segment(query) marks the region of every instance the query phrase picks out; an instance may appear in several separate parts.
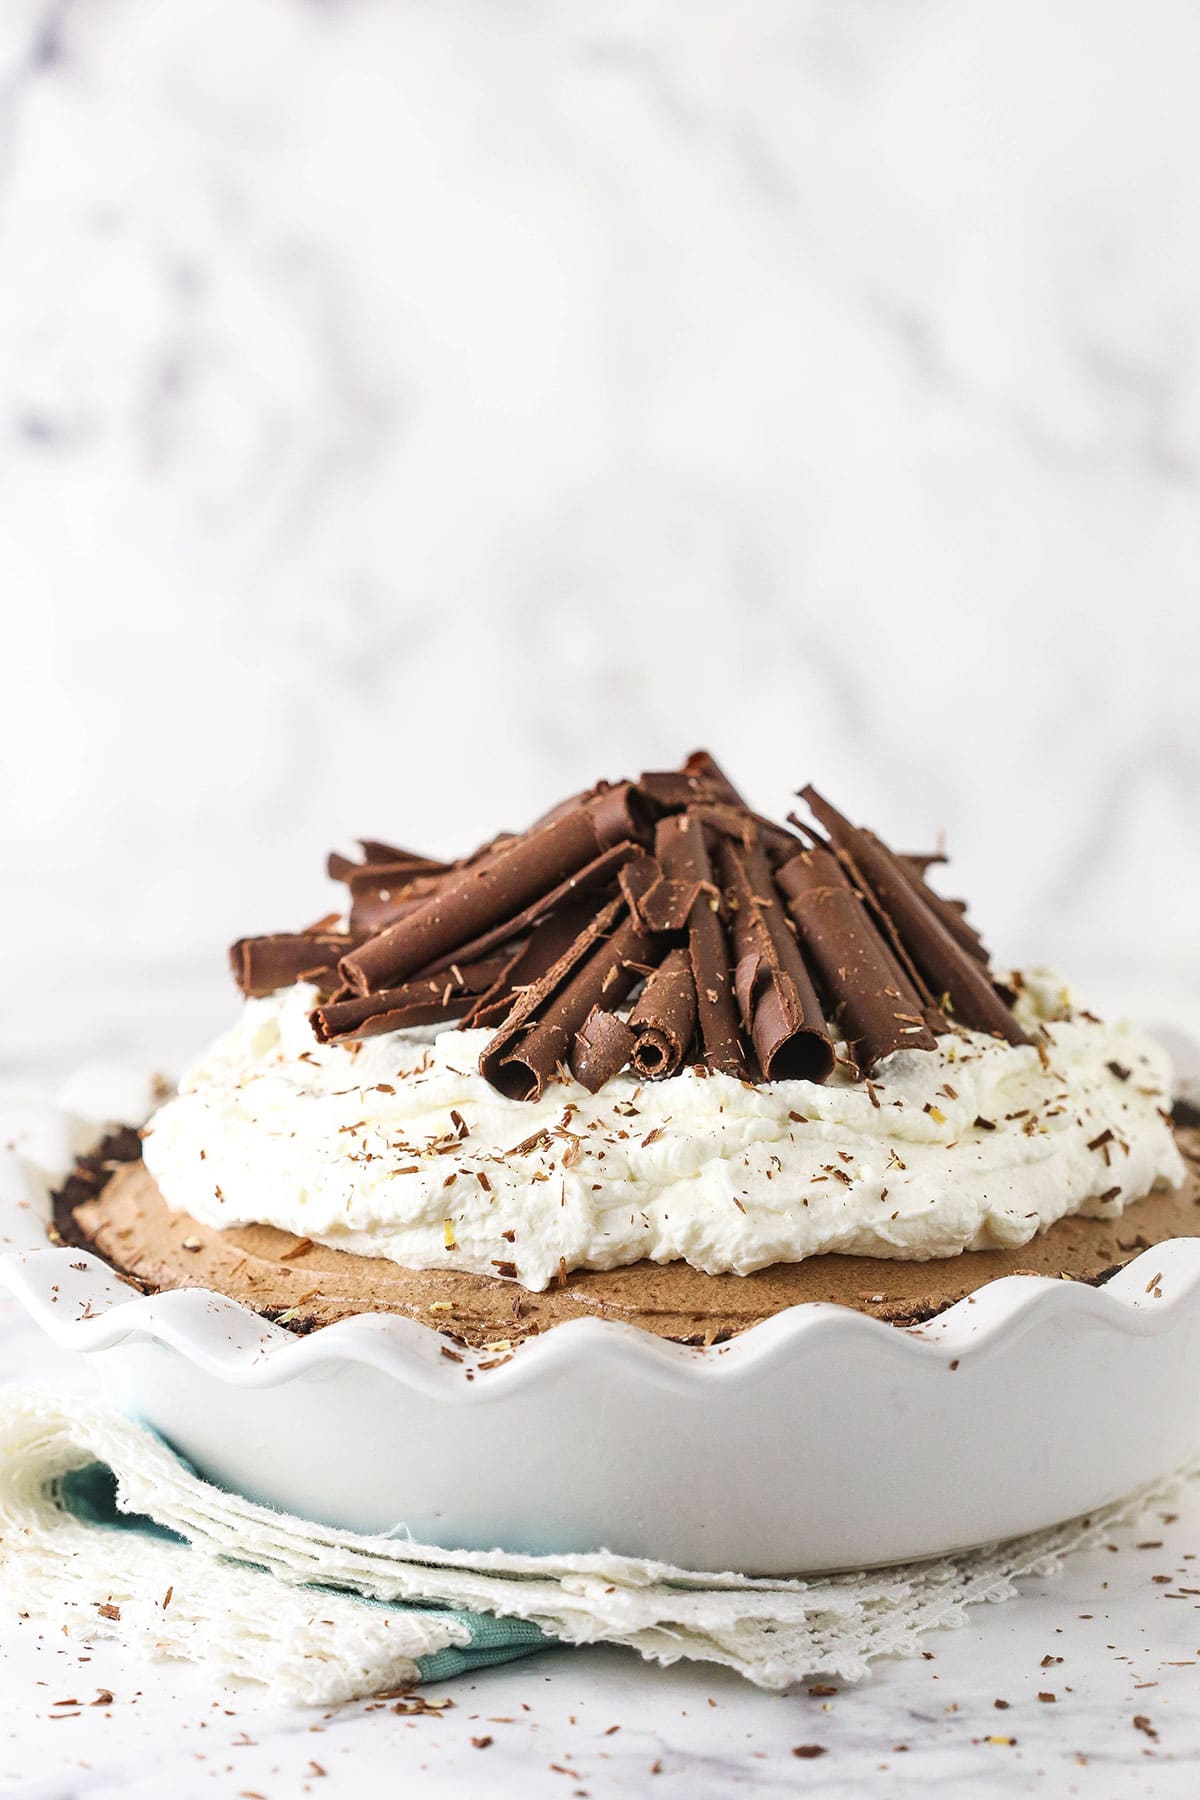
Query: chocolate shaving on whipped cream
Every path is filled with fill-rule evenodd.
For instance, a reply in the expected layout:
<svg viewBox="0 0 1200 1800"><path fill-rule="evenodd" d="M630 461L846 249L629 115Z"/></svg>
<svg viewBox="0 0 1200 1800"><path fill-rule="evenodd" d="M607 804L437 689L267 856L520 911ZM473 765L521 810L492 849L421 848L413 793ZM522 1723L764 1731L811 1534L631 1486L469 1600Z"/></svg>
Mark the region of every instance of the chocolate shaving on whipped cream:
<svg viewBox="0 0 1200 1800"><path fill-rule="evenodd" d="M321 997L309 1018L318 1042L337 1042L443 1022L493 1032L478 1065L487 1082L512 1099L535 1099L551 1081L575 1079L594 1093L628 1065L641 1080L666 1079L691 1061L744 1081L829 1080L839 1040L864 1078L896 1050L934 1050L937 1036L957 1026L1028 1044L962 902L941 896L927 878L944 854L897 855L873 833L855 826L810 786L802 794L819 829L790 815L790 829L755 812L708 752L697 751L677 770L646 772L635 781L602 782L557 804L524 832L500 834L458 861L447 863L373 839L361 839L361 862L334 852L327 867L349 890L345 930L328 918L306 931L240 939L230 951L235 980L247 996L308 980Z"/></svg>

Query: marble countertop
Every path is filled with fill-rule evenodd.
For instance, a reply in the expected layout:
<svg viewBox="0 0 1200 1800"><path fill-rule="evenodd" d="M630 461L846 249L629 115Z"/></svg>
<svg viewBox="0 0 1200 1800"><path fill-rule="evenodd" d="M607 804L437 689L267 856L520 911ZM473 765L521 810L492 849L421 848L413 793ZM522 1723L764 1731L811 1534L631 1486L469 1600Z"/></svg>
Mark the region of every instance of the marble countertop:
<svg viewBox="0 0 1200 1800"><path fill-rule="evenodd" d="M416 1717L385 1703L355 1703L329 1713L268 1709L245 1693L213 1692L199 1672L179 1664L149 1665L100 1640L84 1649L11 1619L0 1619L0 1794L43 1800L68 1796L231 1800L352 1797L417 1790L423 1795L574 1796L677 1794L700 1800L736 1793L913 1794L1083 1795L1090 1800L1192 1800L1200 1780L1200 1484L1195 1482L1168 1513L1154 1513L1098 1551L1078 1556L1056 1578L1023 1582L1019 1600L973 1611L964 1627L931 1635L926 1658L882 1664L867 1682L828 1693L763 1694L718 1669L646 1666L628 1653L600 1649L553 1652L424 1691L453 1705ZM0 1301L0 1379L84 1389L89 1378L68 1354L49 1346L11 1303ZM1198 1598L1172 1597L1194 1582Z"/></svg>
<svg viewBox="0 0 1200 1800"><path fill-rule="evenodd" d="M451 854L595 778L667 763L716 732L713 748L768 811L808 777L905 847L949 833L952 873L1001 960L1061 962L1091 1005L1159 1027L1187 1076L1200 1077L1195 583L1200 449L1194 4L1011 0L718 4L398 7L383 0L12 0L0 9L0 594L6 596L0 950L5 1011L0 1089L50 1091L81 1060L114 1057L175 1072L232 1016L222 951L235 936L319 915L325 849L361 830ZM415 1718L358 1705L317 1720L210 1693L193 1670L139 1666L101 1642L91 1655L0 1621L0 1795L244 1796L434 1794L988 1793L1190 1797L1200 1789L1200 1617L1161 1582L1200 1562L1200 1490L1179 1511L931 1642L932 1659L885 1666L859 1690L772 1698L714 1672L648 1668L617 1652L556 1652L446 1689L454 1707ZM84 1376L0 1303L0 1379L77 1384Z"/></svg>

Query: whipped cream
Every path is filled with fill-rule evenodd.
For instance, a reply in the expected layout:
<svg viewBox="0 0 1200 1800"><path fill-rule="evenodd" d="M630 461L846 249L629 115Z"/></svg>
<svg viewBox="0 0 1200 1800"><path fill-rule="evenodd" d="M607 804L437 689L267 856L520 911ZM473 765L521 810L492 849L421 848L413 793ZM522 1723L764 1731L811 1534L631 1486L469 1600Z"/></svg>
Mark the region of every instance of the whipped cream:
<svg viewBox="0 0 1200 1800"><path fill-rule="evenodd" d="M409 1268L444 1268L511 1277L539 1291L566 1270L681 1259L706 1272L745 1272L830 1251L906 1259L943 1258L967 1249L1020 1245L1065 1215L1112 1216L1156 1185L1180 1183L1184 1167L1161 1109L1170 1105L1166 1055L1138 1030L1073 1013L1058 978L1040 972L1024 976L1017 1011L1025 1026L1043 1029L1043 1051L968 1032L940 1038L938 1051L898 1051L864 1085L840 1069L826 1086L791 1080L758 1086L690 1070L655 1084L620 1075L593 1096L577 1084L549 1086L540 1102L509 1101L487 1085L476 1065L490 1033L431 1028L394 1033L347 1045L318 1046L306 1019L316 994L304 983L246 1003L240 1019L193 1069L146 1129L144 1157L168 1204L216 1227L261 1221L346 1251L389 1258Z"/></svg>

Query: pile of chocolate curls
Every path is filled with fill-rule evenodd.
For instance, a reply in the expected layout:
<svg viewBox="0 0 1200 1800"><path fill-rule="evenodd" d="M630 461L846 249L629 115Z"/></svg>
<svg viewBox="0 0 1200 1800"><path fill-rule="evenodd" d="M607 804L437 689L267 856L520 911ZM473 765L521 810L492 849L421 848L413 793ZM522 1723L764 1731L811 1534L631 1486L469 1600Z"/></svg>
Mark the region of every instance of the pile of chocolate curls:
<svg viewBox="0 0 1200 1800"><path fill-rule="evenodd" d="M348 886L350 907L300 932L241 939L230 951L236 981L251 996L299 981L315 983L319 1000L310 1016L316 1040L329 1044L447 1020L492 1033L480 1056L481 1074L514 1100L535 1099L552 1080L574 1078L594 1093L627 1065L644 1080L663 1079L689 1064L749 1081L828 1080L841 1042L862 1077L900 1048L927 1050L955 1026L1027 1043L1010 1007L1013 995L991 976L987 951L961 905L936 893L926 879L933 856L897 855L872 832L854 826L810 786L801 792L812 818L780 825L754 812L708 753L699 751L677 769L596 786L561 803L523 833L501 835L458 862L444 863L374 840L362 840L362 862L332 854L328 872Z"/></svg>

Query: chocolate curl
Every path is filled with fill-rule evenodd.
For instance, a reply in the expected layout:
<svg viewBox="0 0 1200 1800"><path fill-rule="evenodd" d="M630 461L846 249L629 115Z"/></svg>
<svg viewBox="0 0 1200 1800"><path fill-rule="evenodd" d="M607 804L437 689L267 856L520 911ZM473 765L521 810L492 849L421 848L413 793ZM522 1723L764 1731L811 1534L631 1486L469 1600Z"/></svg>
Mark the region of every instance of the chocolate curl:
<svg viewBox="0 0 1200 1800"><path fill-rule="evenodd" d="M543 972L522 987L497 1032L485 1047L479 1061L480 1071L493 1086L501 1086L493 1077L521 1034L531 1028L534 1016L586 957L600 939L613 928L623 909L623 901L616 899L610 901L586 922ZM552 917L540 930L549 934L558 921Z"/></svg>
<svg viewBox="0 0 1200 1800"><path fill-rule="evenodd" d="M423 904L444 878L444 872L419 871L410 864L386 865L367 864L354 868L346 878L351 898L349 921L352 929L364 936L376 933Z"/></svg>
<svg viewBox="0 0 1200 1800"><path fill-rule="evenodd" d="M936 864L946 864L949 859L944 849L940 848L929 852L913 853L897 853L898 860L922 879L926 879L930 868Z"/></svg>
<svg viewBox="0 0 1200 1800"><path fill-rule="evenodd" d="M680 770L644 771L639 778L638 786L655 804L670 811L681 810L704 801L719 802L745 811L749 810L746 803L708 752L701 750L691 753Z"/></svg>
<svg viewBox="0 0 1200 1800"><path fill-rule="evenodd" d="M689 754L683 766L685 774L696 783L708 788L717 799L748 812L748 804L708 751L701 749Z"/></svg>
<svg viewBox="0 0 1200 1800"><path fill-rule="evenodd" d="M417 869L429 873L444 873L451 865L439 859L430 858L408 849L398 848L379 840L358 839L366 864L411 864Z"/></svg>
<svg viewBox="0 0 1200 1800"><path fill-rule="evenodd" d="M556 1062L563 1059L557 1047L564 1035L571 1052L571 1068L577 1079L583 1080L575 1047L571 1042L582 1024L598 1007L610 1012L647 973L653 954L653 940L632 913L620 923L611 938L602 941L545 1011L544 1017L520 1046L519 1057L533 1067L543 1066L550 1049L556 1050Z"/></svg>
<svg viewBox="0 0 1200 1800"><path fill-rule="evenodd" d="M803 836L806 843L834 856L844 870L858 898L867 910L870 919L911 986L921 999L924 1021L936 1037L947 1034L951 1026L935 1000L928 983L916 964L889 914L879 906L877 898L854 866L853 861L792 813L788 813L789 821Z"/></svg>
<svg viewBox="0 0 1200 1800"><path fill-rule="evenodd" d="M555 804L535 820L529 829L534 831L554 822L583 805L613 790L613 784L604 779L594 785L569 796Z"/></svg>
<svg viewBox="0 0 1200 1800"><path fill-rule="evenodd" d="M372 935L410 911L431 893L452 866L375 840L359 840L365 860L358 864L336 851L330 853L326 863L329 876L348 885L351 901L349 920L351 929L361 937Z"/></svg>
<svg viewBox="0 0 1200 1800"><path fill-rule="evenodd" d="M327 860L327 872L331 879L347 882L352 875L372 866L402 867L416 874L431 874L444 873L451 865L408 850L396 848L376 840L360 840L359 844L363 854L363 861L359 864L337 851L330 851Z"/></svg>
<svg viewBox="0 0 1200 1800"><path fill-rule="evenodd" d="M691 811L660 820L655 834L655 853L667 879L696 891L688 917L689 952L696 992L697 1009L705 1061L709 1069L745 1079L748 1072L738 1025L728 945L719 912L719 898L699 818Z"/></svg>
<svg viewBox="0 0 1200 1800"><path fill-rule="evenodd" d="M399 987L364 996L326 1001L308 1015L317 1041L323 1043L365 1038L404 1028L458 1019L471 1007L474 997L486 991L514 960L503 956L452 969L434 978L419 979Z"/></svg>
<svg viewBox="0 0 1200 1800"><path fill-rule="evenodd" d="M473 959L487 954L498 945L520 936L551 914L591 893L608 886L614 877L623 875L625 867L638 862L652 863L652 859L636 844L626 841L613 846L512 918L507 919L493 929L434 961L427 972L434 973L462 955Z"/></svg>
<svg viewBox="0 0 1200 1800"><path fill-rule="evenodd" d="M800 840L784 828L758 814L738 810L718 801L699 805L694 809L705 827L709 828L718 836L744 846L755 841L755 834L776 859L785 859L796 853L801 846Z"/></svg>
<svg viewBox="0 0 1200 1800"><path fill-rule="evenodd" d="M802 851L778 869L776 877L808 959L818 971L826 992L835 1004L839 1028L848 1043L860 1073L868 1073L885 1057L900 1048L935 1049L936 1041L923 1016L923 1003L875 928L835 856L817 846Z"/></svg>
<svg viewBox="0 0 1200 1800"><path fill-rule="evenodd" d="M660 873L658 879L639 896L634 909L648 929L656 933L679 932L687 929L692 909L702 892L701 883L668 878Z"/></svg>
<svg viewBox="0 0 1200 1800"><path fill-rule="evenodd" d="M797 842L793 835L777 822L755 812L707 751L699 750L688 755L684 768L690 779L706 787L716 803L712 811L712 822L729 835L746 840L745 816L752 821L766 845L776 854L788 856L795 853Z"/></svg>
<svg viewBox="0 0 1200 1800"><path fill-rule="evenodd" d="M571 1064L575 1076L589 1092L595 1093L622 1069L629 1060L634 1044L634 1035L628 1024L610 1011L597 1007L590 1014L576 1034Z"/></svg>
<svg viewBox="0 0 1200 1800"><path fill-rule="evenodd" d="M532 831L493 854L446 877L424 905L393 924L343 960L342 971L346 983L359 994L397 983L516 915L612 846L646 835L643 804L630 783L602 793L544 827Z"/></svg>
<svg viewBox="0 0 1200 1800"><path fill-rule="evenodd" d="M593 915L587 905L576 905L556 912L534 929L524 946L513 955L491 987L476 1000L461 1022L462 1030L502 1025L517 996L541 980L575 942Z"/></svg>
<svg viewBox="0 0 1200 1800"><path fill-rule="evenodd" d="M927 882L917 866L917 859L897 856L895 860L901 872L914 890L936 915L949 933L969 956L987 968L990 958L981 936L966 919L964 903L946 898L935 891Z"/></svg>
<svg viewBox="0 0 1200 1800"><path fill-rule="evenodd" d="M689 809L697 811L705 824L710 824L725 835L745 841L748 821L755 825L774 854L787 856L795 853L799 843L783 826L754 812L708 751L692 752L681 769L668 771L646 771L639 778L639 786L657 807L667 812Z"/></svg>
<svg viewBox="0 0 1200 1800"><path fill-rule="evenodd" d="M732 906L732 932L736 955L735 990L746 1031L752 1037L764 1080L792 1079L825 1082L836 1063L834 1045L797 943L783 914L761 843L757 841L740 850L725 842L721 848L722 869L729 886Z"/></svg>
<svg viewBox="0 0 1200 1800"><path fill-rule="evenodd" d="M237 940L230 948L230 963L235 982L245 996L262 996L303 980L311 981L330 991L338 985L337 969L340 958L359 941L353 935L337 932L279 933Z"/></svg>
<svg viewBox="0 0 1200 1800"><path fill-rule="evenodd" d="M893 853L871 833L855 828L810 786L801 795L824 828L857 882L869 890L880 910L888 918L934 994L947 994L957 1020L966 1027L998 1034L1016 1046L1030 1042L976 960L965 951L911 883Z"/></svg>
<svg viewBox="0 0 1200 1800"><path fill-rule="evenodd" d="M637 780L639 788L657 809L665 814L681 811L707 797L709 792L683 770L643 771Z"/></svg>
<svg viewBox="0 0 1200 1800"><path fill-rule="evenodd" d="M620 872L619 885L630 911L653 933L684 931L692 908L700 892L700 882L668 878L658 857L642 854L637 861L626 865Z"/></svg>
<svg viewBox="0 0 1200 1800"><path fill-rule="evenodd" d="M325 934L335 934L343 937L347 936L342 921L342 916L338 911L325 913L318 919L304 926L298 935L308 938Z"/></svg>
<svg viewBox="0 0 1200 1800"><path fill-rule="evenodd" d="M630 1014L628 1024L634 1037L631 1059L636 1073L644 1079L662 1079L676 1074L684 1062L696 1028L697 1001L689 948L683 945L670 951L662 963L649 977L642 993Z"/></svg>
<svg viewBox="0 0 1200 1800"><path fill-rule="evenodd" d="M544 977L524 993L480 1058L480 1071L497 1090L514 1099L537 1099L548 1081L571 1054L574 1036L596 1006L611 1010L643 974L651 943L638 922L629 916L623 899L609 901Z"/></svg>

